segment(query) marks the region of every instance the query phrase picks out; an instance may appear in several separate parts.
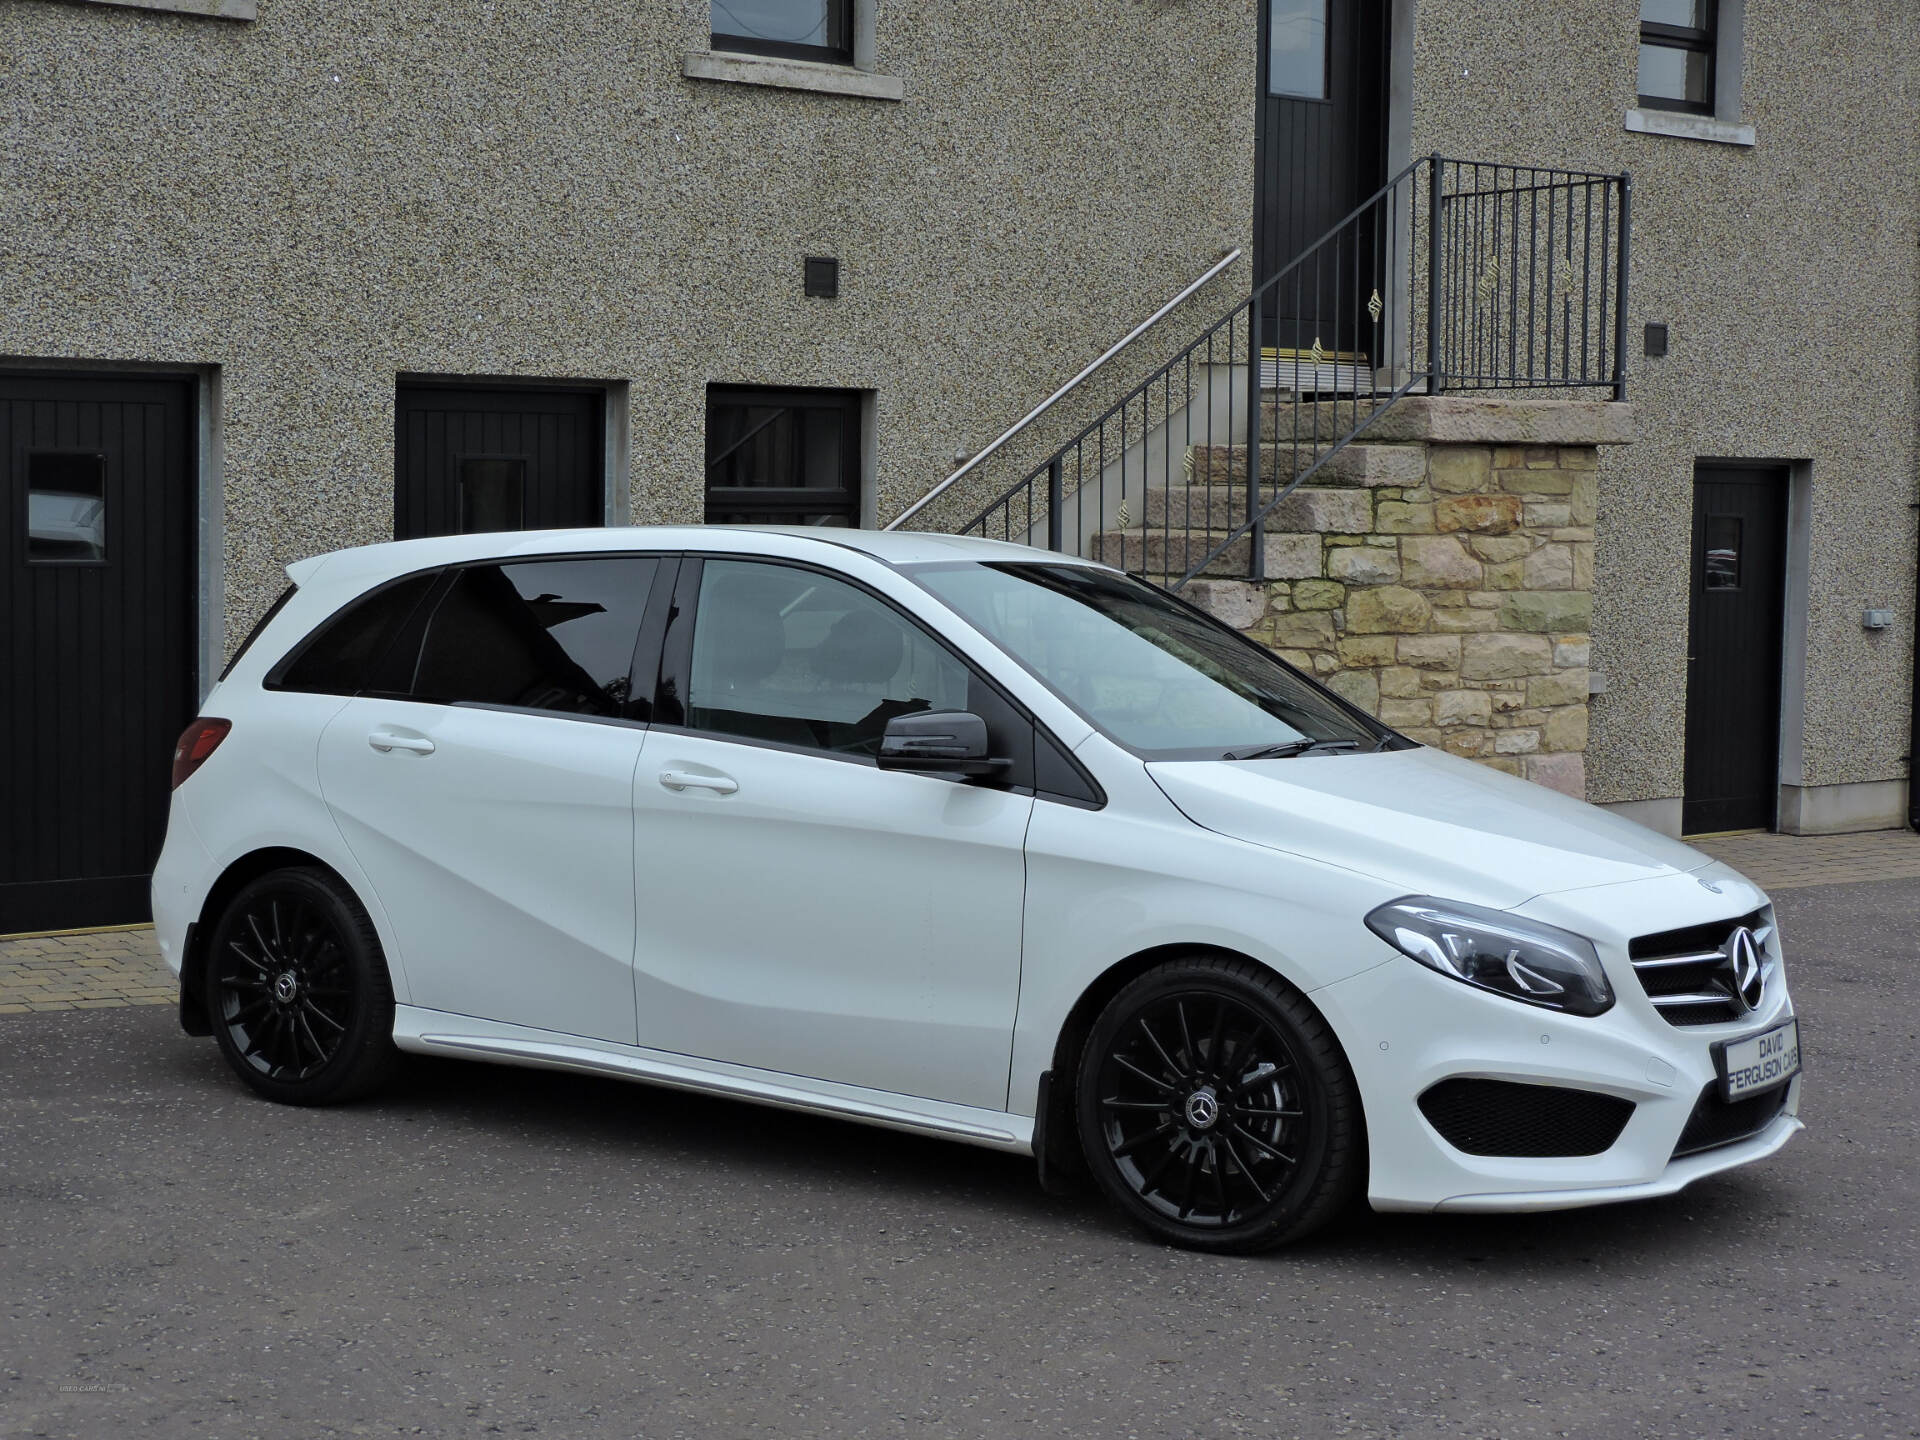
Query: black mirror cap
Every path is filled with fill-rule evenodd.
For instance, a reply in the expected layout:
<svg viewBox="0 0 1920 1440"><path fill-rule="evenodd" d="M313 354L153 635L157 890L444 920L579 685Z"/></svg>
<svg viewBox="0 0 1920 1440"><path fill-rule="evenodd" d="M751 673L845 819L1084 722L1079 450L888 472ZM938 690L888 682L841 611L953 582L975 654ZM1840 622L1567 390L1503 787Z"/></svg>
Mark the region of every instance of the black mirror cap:
<svg viewBox="0 0 1920 1440"><path fill-rule="evenodd" d="M988 728L982 717L967 711L925 711L896 716L887 722L876 761L880 769L980 776L993 774L1008 767L1011 761L990 757Z"/></svg>

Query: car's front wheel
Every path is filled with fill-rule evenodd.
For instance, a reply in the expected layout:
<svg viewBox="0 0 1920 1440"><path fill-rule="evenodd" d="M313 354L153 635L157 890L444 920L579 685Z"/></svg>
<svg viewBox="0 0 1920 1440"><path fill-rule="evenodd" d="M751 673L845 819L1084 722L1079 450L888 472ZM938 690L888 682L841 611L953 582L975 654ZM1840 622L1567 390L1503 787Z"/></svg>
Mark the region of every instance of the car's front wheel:
<svg viewBox="0 0 1920 1440"><path fill-rule="evenodd" d="M387 1079L399 1058L393 1044L394 1000L383 953L368 915L355 897L332 874L313 868L291 868L259 876L237 892L217 921L206 950L204 991L210 1023L222 1052L239 1076L261 1094L284 1103L313 1105L337 1103L367 1095Z"/></svg>
<svg viewBox="0 0 1920 1440"><path fill-rule="evenodd" d="M1202 1250L1248 1254L1298 1239L1323 1224L1349 1201L1364 1172L1363 1126L1357 1090L1341 1049L1325 1022L1293 988L1259 965L1223 957L1198 956L1156 967L1120 990L1095 1022L1082 1054L1078 1078L1079 1127L1089 1166L1104 1191L1137 1222L1171 1243Z"/></svg>

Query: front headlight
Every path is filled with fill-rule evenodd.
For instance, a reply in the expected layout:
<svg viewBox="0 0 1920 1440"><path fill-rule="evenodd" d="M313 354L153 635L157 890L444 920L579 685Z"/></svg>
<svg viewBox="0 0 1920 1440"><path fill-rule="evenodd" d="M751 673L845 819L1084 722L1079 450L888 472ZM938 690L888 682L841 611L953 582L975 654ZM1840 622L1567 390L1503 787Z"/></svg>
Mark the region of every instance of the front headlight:
<svg viewBox="0 0 1920 1440"><path fill-rule="evenodd" d="M1614 995L1592 942L1576 934L1500 911L1429 897L1408 897L1381 906L1366 916L1366 925L1395 948L1444 975L1515 1000L1581 1016L1599 1015L1612 1006Z"/></svg>

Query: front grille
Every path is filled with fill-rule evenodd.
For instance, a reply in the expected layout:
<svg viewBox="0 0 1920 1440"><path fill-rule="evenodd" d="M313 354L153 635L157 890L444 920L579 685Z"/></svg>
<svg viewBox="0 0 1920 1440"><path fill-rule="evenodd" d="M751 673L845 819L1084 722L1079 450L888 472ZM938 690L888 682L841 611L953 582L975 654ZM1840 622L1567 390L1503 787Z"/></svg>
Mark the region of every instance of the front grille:
<svg viewBox="0 0 1920 1440"><path fill-rule="evenodd" d="M1735 996L1731 962L1725 950L1730 936L1739 926L1750 928L1763 955L1771 952L1771 923L1762 911L1745 916L1636 938L1630 942L1629 956L1644 990L1665 1019L1674 1026L1698 1026L1739 1021L1747 1012Z"/></svg>
<svg viewBox="0 0 1920 1440"><path fill-rule="evenodd" d="M1472 1155L1513 1157L1566 1157L1596 1155L1607 1150L1618 1138L1636 1107L1631 1101L1589 1091L1486 1079L1456 1078L1439 1082L1420 1095L1418 1105L1425 1117L1452 1147Z"/></svg>
<svg viewBox="0 0 1920 1440"><path fill-rule="evenodd" d="M1758 1134L1774 1121L1784 1108L1790 1085L1785 1083L1765 1093L1729 1102L1719 1097L1717 1084L1710 1084L1702 1093L1692 1112L1673 1153L1676 1158L1736 1143Z"/></svg>

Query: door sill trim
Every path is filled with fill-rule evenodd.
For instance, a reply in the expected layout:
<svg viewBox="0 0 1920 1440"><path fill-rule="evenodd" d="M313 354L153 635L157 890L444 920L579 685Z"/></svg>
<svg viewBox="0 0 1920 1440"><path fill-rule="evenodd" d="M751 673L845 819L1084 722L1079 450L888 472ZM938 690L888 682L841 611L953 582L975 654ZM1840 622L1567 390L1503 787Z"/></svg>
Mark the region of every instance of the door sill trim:
<svg viewBox="0 0 1920 1440"><path fill-rule="evenodd" d="M396 1005L394 1039L400 1049L416 1053L499 1062L611 1077L945 1138L1018 1154L1032 1154L1032 1118L684 1056L416 1007Z"/></svg>

